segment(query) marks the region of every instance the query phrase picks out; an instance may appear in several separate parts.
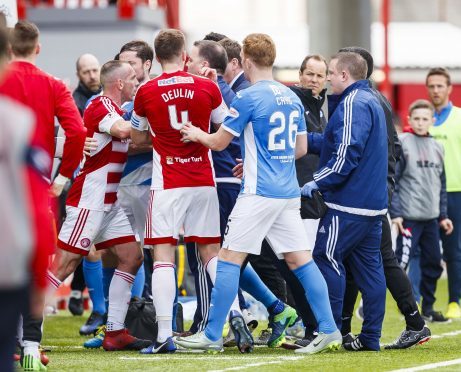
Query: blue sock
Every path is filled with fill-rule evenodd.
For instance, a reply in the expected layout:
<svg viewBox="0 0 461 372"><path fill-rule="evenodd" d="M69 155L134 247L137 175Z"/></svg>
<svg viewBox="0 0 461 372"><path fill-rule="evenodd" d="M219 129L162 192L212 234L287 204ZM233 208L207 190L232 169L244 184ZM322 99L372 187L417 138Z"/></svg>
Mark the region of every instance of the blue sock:
<svg viewBox="0 0 461 372"><path fill-rule="evenodd" d="M267 309L278 300L277 298L269 289L260 278L250 264L248 264L241 274L240 281L240 285L243 290L247 292L257 300L261 302Z"/></svg>
<svg viewBox="0 0 461 372"><path fill-rule="evenodd" d="M276 299L267 309L270 314L272 315L276 315L282 313L285 308L285 304L281 301L282 300Z"/></svg>
<svg viewBox="0 0 461 372"><path fill-rule="evenodd" d="M205 334L211 341L216 341L222 337L222 333L228 312L237 294L240 274L240 266L236 264L220 260L218 260L217 267L216 281L212 291L210 308L209 319L205 330Z"/></svg>
<svg viewBox="0 0 461 372"><path fill-rule="evenodd" d="M103 289L105 304L106 312L108 311L109 291L110 284L115 271L115 268L103 268L103 282L102 280L103 285Z"/></svg>
<svg viewBox="0 0 461 372"><path fill-rule="evenodd" d="M145 275L144 264L142 264L138 270L137 274L136 274L134 282L131 291L131 296L133 297L137 297L141 298L142 296L143 291L145 282Z"/></svg>
<svg viewBox="0 0 461 372"><path fill-rule="evenodd" d="M93 311L101 315L105 314L105 307L103 287L102 280L102 264L101 260L94 262L89 261L85 258L83 261L83 271L85 282L89 292L89 295L93 305Z"/></svg>
<svg viewBox="0 0 461 372"><path fill-rule="evenodd" d="M299 280L304 288L307 300L316 318L320 332L327 334L335 332L337 328L332 314L327 285L323 276L313 260L304 265L297 268L293 272Z"/></svg>
<svg viewBox="0 0 461 372"><path fill-rule="evenodd" d="M175 274L176 292L173 307L172 327L173 332L177 332L177 319L178 301L178 295L179 293L178 288L178 284L177 269L175 265Z"/></svg>

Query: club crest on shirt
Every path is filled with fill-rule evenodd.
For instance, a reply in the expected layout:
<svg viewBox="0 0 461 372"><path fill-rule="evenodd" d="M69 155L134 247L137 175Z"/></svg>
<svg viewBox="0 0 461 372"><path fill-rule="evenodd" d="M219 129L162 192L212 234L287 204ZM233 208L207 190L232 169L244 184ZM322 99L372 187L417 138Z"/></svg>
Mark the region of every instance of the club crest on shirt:
<svg viewBox="0 0 461 372"><path fill-rule="evenodd" d="M170 165L174 163L174 160L172 156L166 156L166 164Z"/></svg>
<svg viewBox="0 0 461 372"><path fill-rule="evenodd" d="M230 108L229 111L229 116L233 117L234 118L238 118L239 116L239 112L234 108Z"/></svg>
<svg viewBox="0 0 461 372"><path fill-rule="evenodd" d="M86 238L82 238L84 239L81 239L80 243L83 248L87 248L89 247L91 243L90 239Z"/></svg>

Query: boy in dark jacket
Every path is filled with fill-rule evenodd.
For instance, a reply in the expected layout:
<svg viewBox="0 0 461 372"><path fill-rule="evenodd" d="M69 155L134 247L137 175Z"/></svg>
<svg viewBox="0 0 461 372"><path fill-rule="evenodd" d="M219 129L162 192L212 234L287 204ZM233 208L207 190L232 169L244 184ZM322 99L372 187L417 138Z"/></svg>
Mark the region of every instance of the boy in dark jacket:
<svg viewBox="0 0 461 372"><path fill-rule="evenodd" d="M411 132L400 135L400 139L402 146L402 154L396 169L396 188L390 211L392 222L398 226L400 233L397 242L396 254L402 267L406 270L411 255L419 245L421 249L421 256L420 263L422 275L420 285L420 289L422 297L422 315L425 320L433 322L444 322L448 320L439 312L434 311L435 293L437 281L442 273L439 228L443 229L448 236L453 230L453 224L447 217L447 201L444 165L444 153L442 145L429 135L428 129L433 123L434 108L427 100L417 100L410 105L409 112L409 122L411 126Z"/></svg>

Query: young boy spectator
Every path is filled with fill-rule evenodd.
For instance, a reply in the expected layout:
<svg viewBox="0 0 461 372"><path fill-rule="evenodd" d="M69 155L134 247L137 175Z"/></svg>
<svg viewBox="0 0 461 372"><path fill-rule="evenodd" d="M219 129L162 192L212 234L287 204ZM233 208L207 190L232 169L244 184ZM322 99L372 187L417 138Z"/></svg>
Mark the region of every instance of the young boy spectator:
<svg viewBox="0 0 461 372"><path fill-rule="evenodd" d="M421 270L420 290L422 297L422 315L425 320L433 322L444 322L448 320L440 312L434 311L435 293L437 281L442 274L439 227L448 235L454 230L451 220L447 218L447 203L446 184L444 168L444 153L442 145L429 135L429 128L434 122L433 116L434 108L428 100L417 100L410 105L409 112L409 121L411 128L410 133L404 133L399 136L402 146L402 151L396 173L396 188L390 212L393 223L397 225L400 233L397 242L396 254L402 267L406 270L410 258L419 245L421 252L420 262Z"/></svg>

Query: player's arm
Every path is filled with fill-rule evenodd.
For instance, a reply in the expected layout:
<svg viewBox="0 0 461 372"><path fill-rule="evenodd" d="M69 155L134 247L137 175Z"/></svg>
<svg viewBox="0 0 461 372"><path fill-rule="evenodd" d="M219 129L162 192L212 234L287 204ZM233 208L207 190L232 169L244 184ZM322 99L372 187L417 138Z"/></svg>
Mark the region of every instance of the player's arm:
<svg viewBox="0 0 461 372"><path fill-rule="evenodd" d="M134 145L141 147L152 143L149 131L149 124L146 118L139 115L138 116L134 110L131 119L131 138Z"/></svg>
<svg viewBox="0 0 461 372"><path fill-rule="evenodd" d="M223 128L225 127L220 126L217 132L210 134L205 132L199 128L194 126L190 123L186 123L181 130L181 134L183 135L182 140L184 142L191 141L200 143L206 147L214 151L222 151L227 147L234 137L235 136Z"/></svg>
<svg viewBox="0 0 461 372"><path fill-rule="evenodd" d="M307 154L308 148L307 138L307 134L300 134L296 136L295 153L295 159L298 159L302 157Z"/></svg>
<svg viewBox="0 0 461 372"><path fill-rule="evenodd" d="M120 139L125 139L130 138L131 132L131 123L128 121L123 120L125 119L120 119L112 124L112 125L109 132L111 135Z"/></svg>
<svg viewBox="0 0 461 372"><path fill-rule="evenodd" d="M52 191L55 196L59 196L68 180L71 178L75 170L78 166L82 157L83 148L86 134L86 129L83 125L83 121L69 90L61 81L56 80L54 105L55 109L55 115L64 131L65 136L65 140L63 148L62 161L60 168L60 172L54 181L52 187Z"/></svg>

